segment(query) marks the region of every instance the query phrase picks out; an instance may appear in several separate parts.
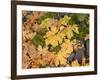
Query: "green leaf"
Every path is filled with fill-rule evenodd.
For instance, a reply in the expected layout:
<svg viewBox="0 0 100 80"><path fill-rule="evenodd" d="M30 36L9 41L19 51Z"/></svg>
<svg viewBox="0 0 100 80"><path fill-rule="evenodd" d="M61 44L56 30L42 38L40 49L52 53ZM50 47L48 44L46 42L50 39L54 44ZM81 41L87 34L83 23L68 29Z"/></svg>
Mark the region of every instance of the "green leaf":
<svg viewBox="0 0 100 80"><path fill-rule="evenodd" d="M48 12L43 16L41 16L38 20L39 25L41 22L47 18L54 18L58 17L58 13L52 12Z"/></svg>
<svg viewBox="0 0 100 80"><path fill-rule="evenodd" d="M69 15L71 18L72 19L68 22L71 24L78 24L87 20L88 22L88 19L89 15L87 14L78 14L80 13L73 14L73 13Z"/></svg>
<svg viewBox="0 0 100 80"><path fill-rule="evenodd" d="M52 12L48 12L46 15L46 17L51 18L55 18L55 15L56 17L58 13Z"/></svg>
<svg viewBox="0 0 100 80"><path fill-rule="evenodd" d="M37 34L33 37L32 42L32 43L36 45L36 46L40 45L43 46L44 44L44 40L42 36L38 34Z"/></svg>
<svg viewBox="0 0 100 80"><path fill-rule="evenodd" d="M88 14L77 14L77 18L80 22L84 21L87 15Z"/></svg>
<svg viewBox="0 0 100 80"><path fill-rule="evenodd" d="M41 27L42 28L46 28L51 26L50 22L50 18L47 18L43 20L40 25Z"/></svg>
<svg viewBox="0 0 100 80"><path fill-rule="evenodd" d="M58 45L51 50L55 52L56 52L56 53L60 51L58 50L62 50L61 49L60 45Z"/></svg>
<svg viewBox="0 0 100 80"><path fill-rule="evenodd" d="M38 35L39 34L43 36L44 36L48 30L46 28L42 28L38 31Z"/></svg>

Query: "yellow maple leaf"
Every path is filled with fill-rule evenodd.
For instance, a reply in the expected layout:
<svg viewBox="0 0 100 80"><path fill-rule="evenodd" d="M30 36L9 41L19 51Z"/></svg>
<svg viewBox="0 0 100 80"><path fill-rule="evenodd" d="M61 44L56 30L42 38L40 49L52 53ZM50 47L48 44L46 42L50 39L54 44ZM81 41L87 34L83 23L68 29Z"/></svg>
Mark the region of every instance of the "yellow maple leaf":
<svg viewBox="0 0 100 80"><path fill-rule="evenodd" d="M67 25L69 21L69 20L72 18L66 15L64 17L60 19L59 23L63 25Z"/></svg>
<svg viewBox="0 0 100 80"><path fill-rule="evenodd" d="M78 34L79 34L79 28L76 24L74 25L69 25L64 29L64 33L65 33L68 39L70 39L74 36L74 32Z"/></svg>
<svg viewBox="0 0 100 80"><path fill-rule="evenodd" d="M47 18L43 20L40 25L41 28L47 28L51 26L50 20L52 19L49 18Z"/></svg>
<svg viewBox="0 0 100 80"><path fill-rule="evenodd" d="M57 36L56 34L58 42L61 44L62 43L65 36L65 34L62 30L61 32L58 32Z"/></svg>
<svg viewBox="0 0 100 80"><path fill-rule="evenodd" d="M71 39L74 35L71 27L68 27L66 33L68 39Z"/></svg>
<svg viewBox="0 0 100 80"><path fill-rule="evenodd" d="M68 39L64 39L64 43L62 43L61 48L62 50L66 51L67 54L72 52L73 50L73 42Z"/></svg>
<svg viewBox="0 0 100 80"><path fill-rule="evenodd" d="M50 44L54 47L58 45L58 42L56 34L58 31L56 28L57 27L52 26L51 29L51 31L48 31L45 36L44 35L46 45Z"/></svg>
<svg viewBox="0 0 100 80"><path fill-rule="evenodd" d="M61 50L56 54L55 61L54 59L55 66L62 65L66 65L66 52Z"/></svg>
<svg viewBox="0 0 100 80"><path fill-rule="evenodd" d="M56 57L54 61L55 65L56 66L60 65L64 65L65 67L66 63L66 59L73 50L72 42L70 40L66 39L65 39L63 44L62 42L61 49L56 55Z"/></svg>
<svg viewBox="0 0 100 80"><path fill-rule="evenodd" d="M73 26L72 24L72 29L75 33L79 34L79 28L75 23Z"/></svg>

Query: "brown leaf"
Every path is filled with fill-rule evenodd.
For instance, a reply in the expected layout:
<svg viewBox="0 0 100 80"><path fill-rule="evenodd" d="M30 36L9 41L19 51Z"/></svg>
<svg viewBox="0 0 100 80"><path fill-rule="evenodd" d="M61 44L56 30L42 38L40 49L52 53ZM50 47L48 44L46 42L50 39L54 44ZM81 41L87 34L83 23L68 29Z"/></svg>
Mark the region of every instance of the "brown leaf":
<svg viewBox="0 0 100 80"><path fill-rule="evenodd" d="M36 23L32 26L33 31L39 31L40 27L40 25Z"/></svg>

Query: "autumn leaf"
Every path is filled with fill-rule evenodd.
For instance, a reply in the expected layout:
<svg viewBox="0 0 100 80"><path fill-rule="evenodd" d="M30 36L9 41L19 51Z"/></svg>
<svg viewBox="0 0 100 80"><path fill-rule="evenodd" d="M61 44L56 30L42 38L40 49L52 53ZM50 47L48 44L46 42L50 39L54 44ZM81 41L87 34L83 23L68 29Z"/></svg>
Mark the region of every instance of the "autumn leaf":
<svg viewBox="0 0 100 80"><path fill-rule="evenodd" d="M76 25L68 25L64 30L65 33L68 39L71 39L74 35L74 33L79 34L79 27Z"/></svg>
<svg viewBox="0 0 100 80"><path fill-rule="evenodd" d="M46 28L51 27L50 18L47 18L43 20L40 25L42 29L43 28Z"/></svg>
<svg viewBox="0 0 100 80"><path fill-rule="evenodd" d="M61 18L59 23L63 25L67 25L69 21L71 18L68 16L66 15L62 18Z"/></svg>
<svg viewBox="0 0 100 80"><path fill-rule="evenodd" d="M75 23L73 26L72 24L72 29L75 33L79 34L79 28Z"/></svg>
<svg viewBox="0 0 100 80"><path fill-rule="evenodd" d="M52 26L51 29L51 31L48 31L45 36L44 35L46 45L47 45L51 44L54 48L55 47L58 45L58 42L56 34L58 31L56 27Z"/></svg>
<svg viewBox="0 0 100 80"><path fill-rule="evenodd" d="M54 60L55 66L62 65L66 65L66 52L61 50L56 54L56 56Z"/></svg>
<svg viewBox="0 0 100 80"><path fill-rule="evenodd" d="M73 32L71 27L68 27L66 31L67 38L70 39L74 36Z"/></svg>
<svg viewBox="0 0 100 80"><path fill-rule="evenodd" d="M61 65L66 65L66 59L73 50L72 42L71 41L66 39L67 40L63 40L65 41L61 46L61 50L56 54L55 63L56 66Z"/></svg>
<svg viewBox="0 0 100 80"><path fill-rule="evenodd" d="M23 40L22 43L23 47L23 51L22 67L23 69L36 68L56 67L72 67L85 66L89 66L89 58L84 56L84 59L82 56L83 53L81 49L79 48L85 47L85 53L87 49L87 53L84 54L89 54L88 53L88 46L84 47L85 43L86 42L88 45L89 41L86 41L89 40L89 15L85 14L69 13L48 12L44 12L28 11L23 11L22 14L23 15L22 20L22 29L23 37L22 35ZM80 38L87 40L84 42L82 43L80 40ZM81 60L81 64L80 66L80 62ZM81 46L80 44L81 44L83 45ZM81 54L77 54L80 53L82 53ZM80 52L78 51L80 50ZM71 60L71 64L70 62Z"/></svg>
<svg viewBox="0 0 100 80"><path fill-rule="evenodd" d="M68 54L72 52L73 50L73 42L68 39L64 39L64 43L62 43L61 48L62 50L66 52L66 54Z"/></svg>
<svg viewBox="0 0 100 80"><path fill-rule="evenodd" d="M64 31L60 31L62 32L58 32L57 35L57 39L60 45L62 43L64 38L65 38L66 35Z"/></svg>

